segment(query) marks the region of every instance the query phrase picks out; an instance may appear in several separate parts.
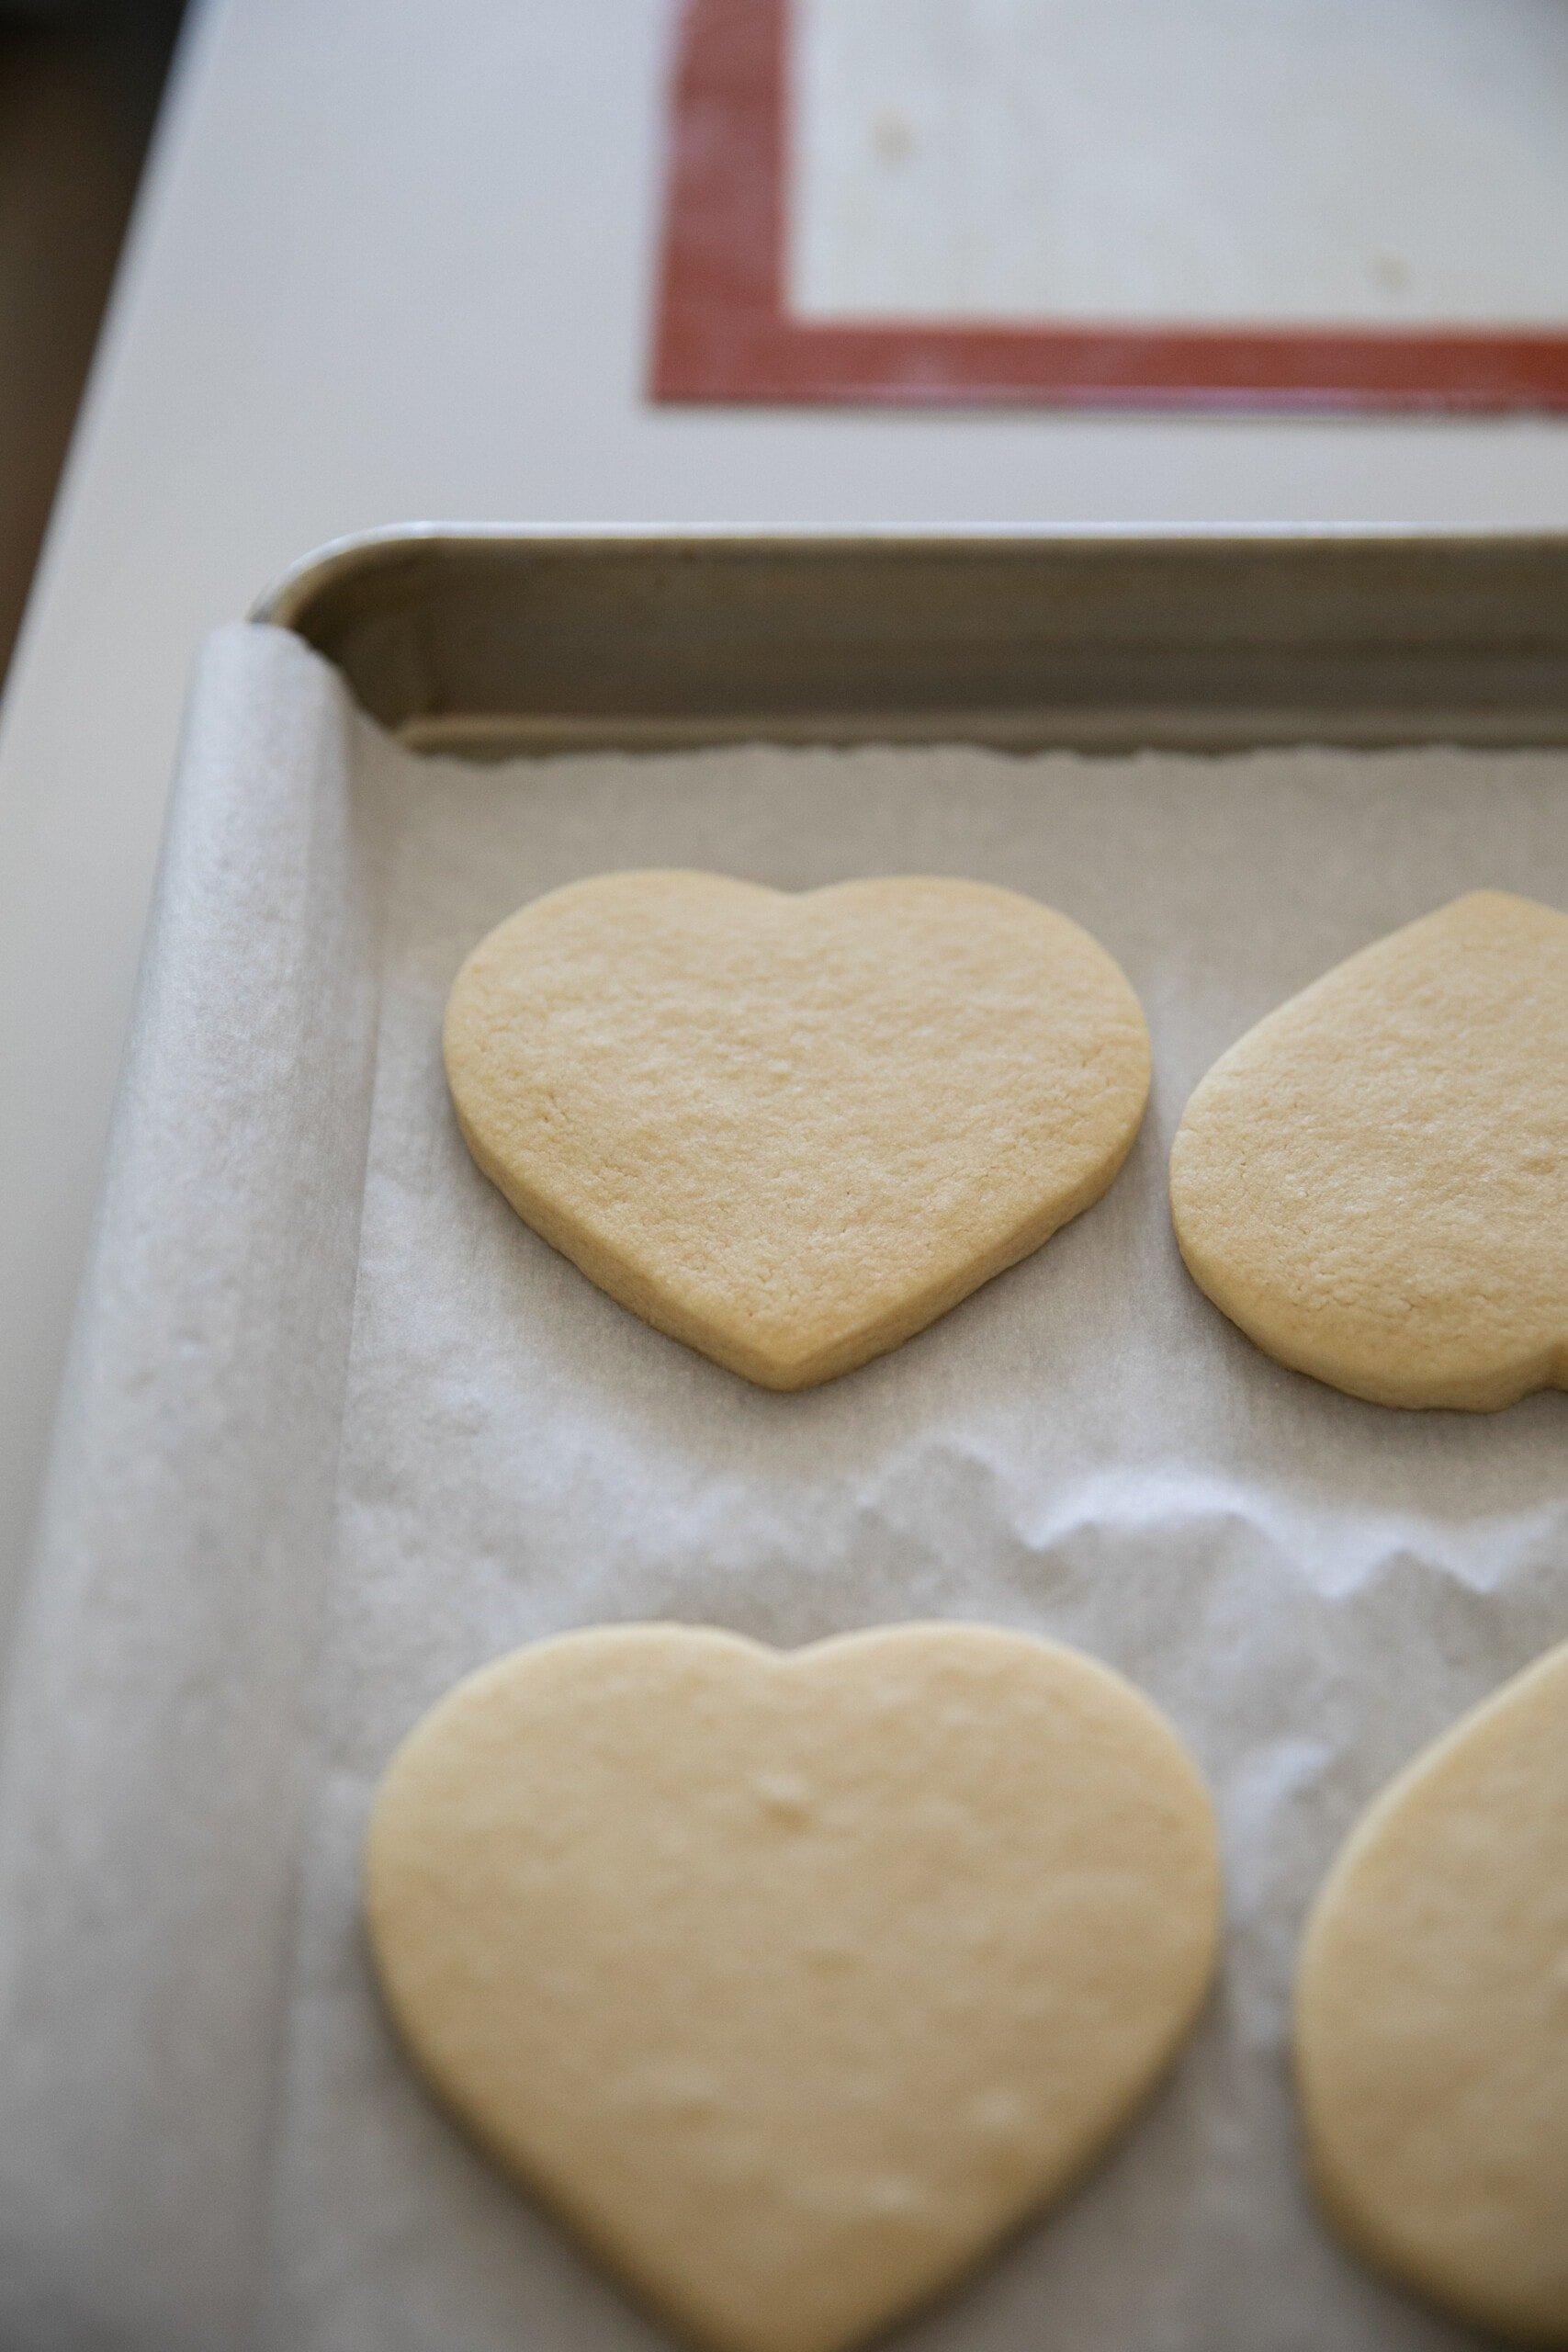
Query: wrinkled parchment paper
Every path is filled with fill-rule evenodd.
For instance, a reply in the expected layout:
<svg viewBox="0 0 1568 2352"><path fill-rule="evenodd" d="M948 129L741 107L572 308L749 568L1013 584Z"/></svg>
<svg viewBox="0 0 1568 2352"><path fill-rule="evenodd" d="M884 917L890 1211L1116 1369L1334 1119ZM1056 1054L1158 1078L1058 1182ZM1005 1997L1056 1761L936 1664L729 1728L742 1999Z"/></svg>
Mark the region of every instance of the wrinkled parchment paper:
<svg viewBox="0 0 1568 2352"><path fill-rule="evenodd" d="M394 2050L376 2006L356 1919L356 1852L374 1781L399 1737L458 1676L513 1644L604 1619L708 1621L790 1645L880 1621L955 1616L1048 1632L1115 1663L1168 1709L1211 1774L1223 1820L1230 1916L1223 1984L1172 2083L1079 2197L905 2337L912 2352L1414 2352L1463 2339L1363 2275L1320 2228L1300 2184L1286 2063L1287 1996L1303 1910L1345 1831L1393 1770L1470 1704L1568 1631L1568 1400L1552 1394L1491 1419L1380 1411L1275 1367L1226 1324L1183 1276L1164 1204L1168 1144L1190 1087L1250 1022L1352 949L1478 883L1568 901L1568 756L1291 752L1221 761L750 749L485 767L415 761L352 714L333 676L290 638L248 627L220 633L201 665L96 1250L8 1700L0 1819L0 2335L17 2352L648 2352L662 2339L432 2109ZM844 1381L797 1397L761 1393L641 1327L525 1228L470 1165L447 1109L436 1035L447 984L470 944L519 901L587 872L688 863L792 887L910 869L973 876L1029 890L1084 922L1123 963L1148 1012L1157 1073L1145 1130L1106 1201L923 1336Z"/></svg>

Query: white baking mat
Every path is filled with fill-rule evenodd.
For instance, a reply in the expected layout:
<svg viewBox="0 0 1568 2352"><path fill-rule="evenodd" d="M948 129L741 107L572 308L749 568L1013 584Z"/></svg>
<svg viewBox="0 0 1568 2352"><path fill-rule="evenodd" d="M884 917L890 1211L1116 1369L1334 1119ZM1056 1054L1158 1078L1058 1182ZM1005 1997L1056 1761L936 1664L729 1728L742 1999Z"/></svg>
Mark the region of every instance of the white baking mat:
<svg viewBox="0 0 1568 2352"><path fill-rule="evenodd" d="M1554 328L1568 319L1568 10L1538 0L793 0L789 306L806 319L1153 322Z"/></svg>
<svg viewBox="0 0 1568 2352"><path fill-rule="evenodd" d="M1492 883L1568 902L1568 755L1321 752L1097 762L951 751L736 751L482 768L414 761L352 716L333 675L288 637L235 628L203 659L85 1320L11 1692L0 1822L0 2335L11 2352L648 2352L656 2334L425 2102L379 2019L355 1918L356 1851L373 1781L399 1736L457 1676L514 1643L600 1620L670 1616L794 1643L870 1623L931 1616L982 1619L1060 1635L1123 1668L1171 1713L1213 1778L1223 1819L1230 1917L1223 1985L1172 2085L1078 2197L907 2336L912 2352L1358 2352L1461 2340L1360 2274L1320 2229L1300 2188L1284 2053L1287 1993L1303 1907L1353 1817L1415 1748L1568 1629L1568 1399L1549 1395L1492 1419L1380 1411L1274 1367L1185 1280L1165 1210L1165 1154L1189 1088L1242 1028L1351 949L1471 886ZM436 1046L445 991L468 946L520 900L592 870L657 863L717 867L786 887L909 869L974 876L1030 890L1084 922L1122 962L1145 1003L1156 1055L1153 1107L1127 1168L1102 1204L901 1351L798 1397L761 1393L641 1327L523 1227L469 1163L449 1115Z"/></svg>

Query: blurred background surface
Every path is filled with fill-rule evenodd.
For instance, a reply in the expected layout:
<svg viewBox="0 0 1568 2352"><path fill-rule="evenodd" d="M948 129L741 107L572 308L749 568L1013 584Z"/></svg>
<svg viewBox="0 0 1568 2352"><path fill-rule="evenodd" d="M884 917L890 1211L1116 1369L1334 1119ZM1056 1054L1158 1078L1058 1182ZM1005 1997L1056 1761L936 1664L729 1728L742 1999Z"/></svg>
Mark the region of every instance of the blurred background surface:
<svg viewBox="0 0 1568 2352"><path fill-rule="evenodd" d="M181 0L99 0L99 4L0 8L0 679L6 668L110 287L181 15Z"/></svg>

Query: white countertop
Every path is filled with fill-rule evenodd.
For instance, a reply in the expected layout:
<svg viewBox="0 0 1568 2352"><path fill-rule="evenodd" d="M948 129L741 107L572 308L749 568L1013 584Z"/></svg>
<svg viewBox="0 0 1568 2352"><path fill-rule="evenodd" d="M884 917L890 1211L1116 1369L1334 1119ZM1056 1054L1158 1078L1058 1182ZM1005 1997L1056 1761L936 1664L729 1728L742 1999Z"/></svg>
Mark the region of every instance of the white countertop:
<svg viewBox="0 0 1568 2352"><path fill-rule="evenodd" d="M0 1593L29 1521L104 1143L190 654L207 627L239 614L292 558L344 530L410 517L644 521L1366 520L1568 526L1568 427L1540 423L1369 424L649 410L641 400L668 15L662 0L205 0L191 24L0 724Z"/></svg>

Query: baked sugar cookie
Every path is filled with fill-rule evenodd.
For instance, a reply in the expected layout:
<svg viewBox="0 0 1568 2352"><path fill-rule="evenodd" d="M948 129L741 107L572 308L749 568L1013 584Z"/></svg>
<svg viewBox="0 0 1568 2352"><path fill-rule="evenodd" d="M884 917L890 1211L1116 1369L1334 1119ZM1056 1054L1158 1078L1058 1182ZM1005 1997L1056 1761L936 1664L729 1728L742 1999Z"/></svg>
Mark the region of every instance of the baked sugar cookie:
<svg viewBox="0 0 1568 2352"><path fill-rule="evenodd" d="M666 1626L593 1630L515 1653L465 1681L416 1728L387 1772L368 1834L366 1905L374 1952L391 2014L425 2077L489 2152L552 2206L682 2335L718 2352L838 2352L935 2293L1089 2164L1150 2088L1192 2022L1214 1962L1217 1889L1213 1826L1203 1783L1169 1726L1129 1683L1078 1654L1012 1634L931 1624L878 1630L784 1654L724 1633Z"/></svg>
<svg viewBox="0 0 1568 2352"><path fill-rule="evenodd" d="M1281 1362L1361 1397L1387 1405L1495 1410L1542 1386L1568 1385L1568 917L1523 899L1488 891L1466 896L1359 953L1262 1021L1215 1064L1190 1100L1171 1153L1171 1204L1180 1250L1198 1285L1257 1343Z"/></svg>
<svg viewBox="0 0 1568 2352"><path fill-rule="evenodd" d="M1312 2165L1330 2213L1367 2257L1465 2318L1528 2342L1568 2346L1568 1645L1515 1679L1416 1762L1372 1807L1350 1839L1320 1896L1305 1942L1297 1996L1297 2067Z"/></svg>
<svg viewBox="0 0 1568 2352"><path fill-rule="evenodd" d="M789 1390L825 1381L895 1346L1038 1245L1106 1190L1137 1132L1149 1084L1148 1038L1136 1000L1117 966L1079 926L1030 899L976 883L939 879L862 880L798 896L699 872L615 874L567 887L523 909L479 944L454 983L444 1032L446 1066L460 1126L477 1162L523 1217L610 1295L649 1323L760 1384Z"/></svg>

